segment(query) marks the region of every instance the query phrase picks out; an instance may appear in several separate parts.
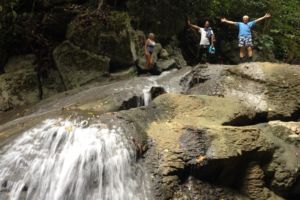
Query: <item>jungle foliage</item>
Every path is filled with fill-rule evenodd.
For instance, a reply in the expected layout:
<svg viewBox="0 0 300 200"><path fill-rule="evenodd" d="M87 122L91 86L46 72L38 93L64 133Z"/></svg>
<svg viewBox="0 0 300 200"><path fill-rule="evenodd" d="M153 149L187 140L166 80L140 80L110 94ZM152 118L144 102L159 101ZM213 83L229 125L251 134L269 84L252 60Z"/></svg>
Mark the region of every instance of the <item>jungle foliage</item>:
<svg viewBox="0 0 300 200"><path fill-rule="evenodd" d="M237 35L237 31L235 27L225 26L220 23L220 17L226 17L229 19L239 21L243 15L247 14L253 19L262 16L267 12L271 13L273 17L269 20L263 22L255 28L254 35L258 35L255 42L258 50L263 49L273 53L278 60L291 63L300 63L300 0L257 0L253 1L245 0L0 0L0 65L4 64L7 54L24 53L47 46L56 45L64 36L64 29L59 28L70 19L74 15L86 11L85 6L97 10L101 2L111 8L111 10L117 9L129 12L133 26L146 32L156 32L160 38L166 38L180 34L184 29L188 18L194 22L203 23L204 18L210 20L219 40L222 40L230 42L236 40ZM51 24L52 31L56 31L61 30L60 34L49 34L49 29L43 29L43 23L48 20ZM61 24L52 23L53 13L57 16L64 15ZM57 14L59 7L63 12ZM73 12L67 12L68 9Z"/></svg>

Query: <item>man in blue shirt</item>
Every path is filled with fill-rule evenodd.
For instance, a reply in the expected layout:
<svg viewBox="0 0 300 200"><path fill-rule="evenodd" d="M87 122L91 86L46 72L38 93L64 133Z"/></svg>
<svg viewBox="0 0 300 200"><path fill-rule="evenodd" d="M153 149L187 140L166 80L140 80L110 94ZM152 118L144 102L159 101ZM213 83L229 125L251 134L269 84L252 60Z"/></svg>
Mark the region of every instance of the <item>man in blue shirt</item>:
<svg viewBox="0 0 300 200"><path fill-rule="evenodd" d="M234 25L239 28L239 40L240 54L240 58L242 62L245 60L246 48L248 52L248 58L250 62L252 59L253 54L253 50L252 48L253 46L251 29L256 23L271 17L271 16L268 12L265 16L255 20L249 22L249 16L245 15L243 18L243 22L236 22L225 19L227 18L222 18L221 21L223 23Z"/></svg>

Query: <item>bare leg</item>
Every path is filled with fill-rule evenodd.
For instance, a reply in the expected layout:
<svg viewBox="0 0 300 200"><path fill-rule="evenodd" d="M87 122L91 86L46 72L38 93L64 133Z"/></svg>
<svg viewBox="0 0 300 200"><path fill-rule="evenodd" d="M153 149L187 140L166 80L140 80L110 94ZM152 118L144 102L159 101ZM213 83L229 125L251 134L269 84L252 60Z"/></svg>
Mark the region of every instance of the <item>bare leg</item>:
<svg viewBox="0 0 300 200"><path fill-rule="evenodd" d="M152 68L153 61L152 56L151 54L149 57L149 68Z"/></svg>
<svg viewBox="0 0 300 200"><path fill-rule="evenodd" d="M146 61L146 69L150 69L151 63L152 65L152 60L151 55L145 55Z"/></svg>
<svg viewBox="0 0 300 200"><path fill-rule="evenodd" d="M245 47L241 47L240 50L240 57L241 59L245 57Z"/></svg>
<svg viewBox="0 0 300 200"><path fill-rule="evenodd" d="M247 48L248 52L248 57L250 57L250 59L253 55L253 51L252 47L249 47Z"/></svg>

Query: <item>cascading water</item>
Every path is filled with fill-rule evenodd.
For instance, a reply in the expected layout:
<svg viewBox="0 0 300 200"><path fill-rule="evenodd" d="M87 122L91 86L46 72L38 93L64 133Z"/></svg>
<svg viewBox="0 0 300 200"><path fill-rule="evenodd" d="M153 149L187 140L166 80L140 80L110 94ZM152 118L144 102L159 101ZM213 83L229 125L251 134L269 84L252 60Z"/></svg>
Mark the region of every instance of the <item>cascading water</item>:
<svg viewBox="0 0 300 200"><path fill-rule="evenodd" d="M120 128L109 129L102 125L92 125L85 127L74 122L61 120L46 120L43 124L24 133L10 144L4 147L0 151L0 199L17 200L139 200L148 199L148 188L141 168L136 163L135 152Z"/></svg>
<svg viewBox="0 0 300 200"><path fill-rule="evenodd" d="M151 88L156 87L161 87L166 89L166 92L170 92L171 91L170 88L165 85L166 86L163 86L157 82L157 80L162 78L166 76L172 72L172 71L166 71L161 74L161 75L156 77L156 76L149 77L148 80L151 84L147 85L143 90L143 102L145 106L147 106L151 103L152 99ZM174 71L176 70L172 70Z"/></svg>

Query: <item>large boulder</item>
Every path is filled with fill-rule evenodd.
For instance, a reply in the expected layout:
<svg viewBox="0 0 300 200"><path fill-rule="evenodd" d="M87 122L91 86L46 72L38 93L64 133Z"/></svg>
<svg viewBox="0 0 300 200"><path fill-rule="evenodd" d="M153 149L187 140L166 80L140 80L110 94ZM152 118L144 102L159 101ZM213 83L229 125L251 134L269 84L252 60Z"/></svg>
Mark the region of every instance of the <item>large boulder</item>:
<svg viewBox="0 0 300 200"><path fill-rule="evenodd" d="M10 58L9 59L4 67L4 71L7 73L9 73L17 71L26 69L33 70L37 67L36 62L37 59L35 55L31 54L27 54L29 55L24 55L14 56Z"/></svg>
<svg viewBox="0 0 300 200"><path fill-rule="evenodd" d="M191 94L198 94L213 95L237 98L261 114L259 120L263 121L279 119L284 120L296 120L299 116L300 101L298 95L300 91L299 66L286 64L256 63L245 63L245 64L230 66L218 65L204 66L204 65L194 69L188 76L191 79L186 79L191 86L191 88L188 93Z"/></svg>
<svg viewBox="0 0 300 200"><path fill-rule="evenodd" d="M132 40L132 32L130 24L130 18L127 13L123 12L111 11L105 19L101 19L101 16L90 14L79 16L74 20L70 24L67 33L67 38L73 43L83 49L87 50L96 54L104 55L110 58L112 66L124 67L128 67L133 65L136 59L135 52L135 48L134 44Z"/></svg>
<svg viewBox="0 0 300 200"><path fill-rule="evenodd" d="M62 43L54 50L53 55L56 66L60 73L66 88L71 89L81 86L95 80L98 80L104 75L108 72L110 59L108 57L95 54L88 51L84 50L79 47L74 45L68 41Z"/></svg>
<svg viewBox="0 0 300 200"><path fill-rule="evenodd" d="M0 91L1 95L0 100L0 111L6 111L14 108L19 106L23 106L35 103L39 101L41 92L39 88L39 84L38 77L36 70L36 65L34 64L35 56L31 55L26 55L24 56L19 56L10 58L5 68L6 73L0 76Z"/></svg>
<svg viewBox="0 0 300 200"><path fill-rule="evenodd" d="M50 68L51 69L45 69L44 71L40 71L39 77L40 79L42 95L42 99L46 99L57 94L62 92L66 90L66 87L58 70Z"/></svg>
<svg viewBox="0 0 300 200"><path fill-rule="evenodd" d="M171 56L166 49L164 49L160 43L157 43L152 54L152 57L153 65L151 70L156 73L161 73L168 70L181 67L180 65L181 63L176 61L176 56L173 55ZM144 70L150 70L146 68L146 60L144 50L144 46L143 48L144 43L140 43L139 46L137 43L137 48L140 51L137 51L137 56L138 56L136 64L139 69Z"/></svg>
<svg viewBox="0 0 300 200"><path fill-rule="evenodd" d="M300 195L297 193L300 165L296 162L298 154L293 153L298 150L299 135L294 136L296 131L290 125L280 122L249 126L227 126L228 122L244 120L244 118L255 119L256 111L236 99L204 96L190 96L167 94L159 97L148 108L137 109L119 113L120 118L132 119L136 126L146 131L150 139L150 148L145 155L144 163L152 178L152 183L155 188L155 199L211 199L215 198L234 199L281 199L295 195ZM299 123L292 126L299 127Z"/></svg>

